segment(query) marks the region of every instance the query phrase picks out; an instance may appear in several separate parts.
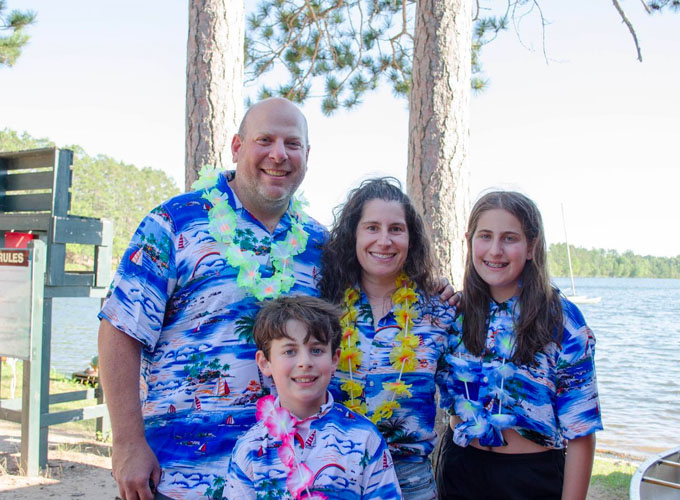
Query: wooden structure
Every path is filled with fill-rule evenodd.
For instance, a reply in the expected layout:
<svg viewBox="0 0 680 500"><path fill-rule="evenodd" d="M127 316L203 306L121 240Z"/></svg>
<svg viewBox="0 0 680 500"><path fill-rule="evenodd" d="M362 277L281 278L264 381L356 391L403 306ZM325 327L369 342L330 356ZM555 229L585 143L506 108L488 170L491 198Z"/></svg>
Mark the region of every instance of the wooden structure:
<svg viewBox="0 0 680 500"><path fill-rule="evenodd" d="M38 257L44 252L44 276L37 277L42 308L33 318L40 323L32 328L30 358L24 361L22 399L1 401L0 418L22 423L22 443L21 464L25 475L35 475L47 464L47 439L49 426L70 421L97 418L97 431L108 432L108 417L100 389L92 389L53 395L49 395L52 299L56 297L103 297L110 282L113 230L111 221L70 215L72 169L73 151L45 148L18 152L0 153L0 249L15 239L18 233L40 241L29 245ZM65 269L66 244L82 244L94 246L94 270L74 273ZM50 412L49 408L51 404L97 398L97 405L74 410Z"/></svg>

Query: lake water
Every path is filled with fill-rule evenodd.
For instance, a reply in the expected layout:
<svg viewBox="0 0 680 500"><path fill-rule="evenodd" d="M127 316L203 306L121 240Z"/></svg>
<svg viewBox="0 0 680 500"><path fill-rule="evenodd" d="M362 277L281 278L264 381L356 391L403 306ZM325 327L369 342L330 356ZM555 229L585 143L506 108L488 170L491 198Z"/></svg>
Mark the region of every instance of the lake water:
<svg viewBox="0 0 680 500"><path fill-rule="evenodd" d="M597 435L598 448L642 457L680 444L680 317L680 280L587 278L575 279L578 294L603 297L599 304L580 306L589 325L597 336L596 365L605 430ZM66 374L85 368L97 351L98 299L55 299L53 309L52 368ZM569 288L569 279L555 279L556 284L565 290Z"/></svg>

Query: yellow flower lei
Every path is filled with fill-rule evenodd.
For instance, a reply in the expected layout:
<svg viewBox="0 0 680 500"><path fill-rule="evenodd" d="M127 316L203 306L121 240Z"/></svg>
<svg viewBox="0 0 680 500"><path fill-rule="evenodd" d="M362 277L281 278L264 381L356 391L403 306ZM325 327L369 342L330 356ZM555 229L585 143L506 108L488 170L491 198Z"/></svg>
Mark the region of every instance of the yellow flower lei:
<svg viewBox="0 0 680 500"><path fill-rule="evenodd" d="M394 400L398 397L413 397L409 389L413 385L402 382L402 373L414 371L418 364L415 350L420 340L418 335L410 333L418 314L413 305L420 299L415 289L415 285L403 272L396 280L397 289L392 296L392 301L395 305L394 315L397 323L401 330L395 337L396 342L389 356L392 367L400 373L396 381L383 383L383 389L392 392L391 397L379 404L370 419L375 423L391 417L394 410L400 408L400 404ZM355 305L360 297L359 291L349 287L345 292L343 300L344 312L340 319L342 331L341 351L339 365L340 370L349 373L349 379L342 379L341 389L350 397L342 403L355 412L366 415L368 410L365 402L360 399L364 391L364 385L353 378L353 374L361 364L363 353L358 346L359 334L356 324L359 313Z"/></svg>

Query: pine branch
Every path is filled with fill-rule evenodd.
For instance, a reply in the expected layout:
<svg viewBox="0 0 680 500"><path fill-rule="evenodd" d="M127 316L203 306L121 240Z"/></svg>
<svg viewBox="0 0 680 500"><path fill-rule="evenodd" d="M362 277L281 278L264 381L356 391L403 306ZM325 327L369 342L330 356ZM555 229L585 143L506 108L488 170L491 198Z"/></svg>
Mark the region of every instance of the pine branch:
<svg viewBox="0 0 680 500"><path fill-rule="evenodd" d="M633 38L637 53L637 57L638 61L642 62L642 58L640 46L638 40L637 35L634 28L620 5L618 0L612 0L614 6L618 12L623 22L627 27Z"/></svg>

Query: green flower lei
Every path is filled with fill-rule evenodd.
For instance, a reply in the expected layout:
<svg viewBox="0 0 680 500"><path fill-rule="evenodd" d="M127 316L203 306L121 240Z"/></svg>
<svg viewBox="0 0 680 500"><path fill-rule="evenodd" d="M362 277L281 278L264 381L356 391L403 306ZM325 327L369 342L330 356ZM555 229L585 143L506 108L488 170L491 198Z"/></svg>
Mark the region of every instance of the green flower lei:
<svg viewBox="0 0 680 500"><path fill-rule="evenodd" d="M293 198L290 210L291 226L282 242L271 242L270 257L274 272L271 277L262 278L255 254L252 250L244 250L234 240L238 217L229 204L227 194L215 189L221 171L214 166L204 165L199 173L199 177L192 185L193 190L206 190L202 197L211 203L212 207L208 213L209 233L216 241L225 245L225 256L228 264L239 269L237 281L239 287L248 291L259 300L275 298L291 289L295 282L293 270L293 257L304 252L307 244L308 236L302 224L308 219L303 210L305 202L298 198Z"/></svg>

